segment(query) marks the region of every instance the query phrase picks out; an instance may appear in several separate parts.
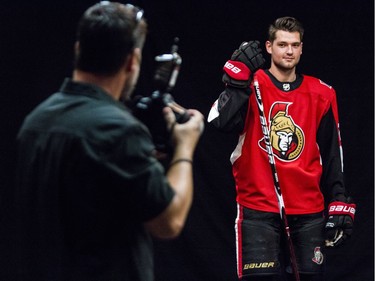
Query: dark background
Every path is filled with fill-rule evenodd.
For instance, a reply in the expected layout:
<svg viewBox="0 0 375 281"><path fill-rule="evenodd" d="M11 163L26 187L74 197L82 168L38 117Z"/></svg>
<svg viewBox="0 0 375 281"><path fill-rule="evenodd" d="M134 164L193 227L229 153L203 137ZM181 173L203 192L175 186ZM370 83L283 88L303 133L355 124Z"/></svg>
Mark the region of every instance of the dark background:
<svg viewBox="0 0 375 281"><path fill-rule="evenodd" d="M259 1L220 0L212 1L131 1L144 9L149 25L149 32L144 51L143 67L137 92L146 96L152 91L153 57L168 52L175 36L180 37L179 52L184 60L174 93L175 99L186 107L199 109L206 117L212 104L223 88L221 81L222 66L241 42L256 39L264 43L269 24L277 17L289 15L297 17L304 25L305 31L303 54L297 71L317 77L336 88L339 108L341 131L343 142L347 189L358 205L353 237L345 246L327 252L327 280L356 281L374 280L374 191L374 4L373 0ZM0 199L0 268L7 267L7 213L9 209L9 196L13 181L15 147L14 142L17 131L25 115L44 99L58 89L64 77L71 75L76 23L82 12L96 1L47 1L38 0L34 1L3 1L0 10L0 70L1 96ZM207 124L195 157L195 189L194 202L185 229L180 237L173 241L156 241L156 281L201 281L208 280L223 281L236 280L236 273L234 220L236 216L235 192L231 172L229 157L236 143L236 137L218 132Z"/></svg>

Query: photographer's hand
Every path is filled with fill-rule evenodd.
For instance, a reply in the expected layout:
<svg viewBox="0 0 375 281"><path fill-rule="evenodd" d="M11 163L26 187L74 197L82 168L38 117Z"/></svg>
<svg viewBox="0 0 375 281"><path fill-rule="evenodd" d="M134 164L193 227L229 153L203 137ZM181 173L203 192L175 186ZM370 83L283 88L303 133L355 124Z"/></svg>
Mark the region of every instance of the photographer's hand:
<svg viewBox="0 0 375 281"><path fill-rule="evenodd" d="M187 158L192 159L194 152L195 148L202 133L204 129L204 118L202 114L198 111L194 109L188 109L187 112L189 114L190 118L186 123L180 124L176 122L176 117L171 108L167 107L163 109L164 117L166 121L168 130L171 131L171 136L174 149L174 154L171 162L179 158Z"/></svg>

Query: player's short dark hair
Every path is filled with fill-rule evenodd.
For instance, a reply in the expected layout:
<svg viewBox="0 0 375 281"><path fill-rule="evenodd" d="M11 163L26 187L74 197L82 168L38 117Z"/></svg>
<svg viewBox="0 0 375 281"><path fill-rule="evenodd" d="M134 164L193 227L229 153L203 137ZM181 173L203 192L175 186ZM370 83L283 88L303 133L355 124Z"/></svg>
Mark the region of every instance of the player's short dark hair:
<svg viewBox="0 0 375 281"><path fill-rule="evenodd" d="M282 17L275 20L273 24L270 25L268 32L268 39L271 43L272 42L276 39L276 32L280 30L286 31L289 32L298 32L300 35L300 40L302 41L304 33L304 29L302 25L296 18L286 16L288 17Z"/></svg>
<svg viewBox="0 0 375 281"><path fill-rule="evenodd" d="M143 11L132 5L128 4L126 5L107 1L103 1L88 8L79 21L77 32L77 39L79 46L75 56L75 68L84 71L104 75L111 75L117 72L127 57L133 50L136 47L142 48L145 40L147 25L143 17Z"/></svg>

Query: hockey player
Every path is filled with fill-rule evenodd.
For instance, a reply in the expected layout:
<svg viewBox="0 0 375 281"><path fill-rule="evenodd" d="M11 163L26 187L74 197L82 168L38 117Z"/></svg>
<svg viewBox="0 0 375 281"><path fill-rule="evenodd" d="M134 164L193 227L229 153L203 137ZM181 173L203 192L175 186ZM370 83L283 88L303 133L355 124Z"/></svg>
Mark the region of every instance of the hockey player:
<svg viewBox="0 0 375 281"><path fill-rule="evenodd" d="M283 17L276 20L269 28L269 37L265 44L267 52L271 57L271 65L269 69L263 70L264 59L258 41L243 42L224 66L223 80L225 88L213 105L207 120L220 130L239 133L238 143L230 158L236 186L238 211L235 224L237 249L237 271L240 279L257 281L293 279L293 270L285 256L289 252L283 250L284 239L283 222L280 218L280 206L274 188L275 181L272 175L254 88L254 78L259 82L259 89L262 95L262 107L265 115L276 168L295 256L296 270L294 279L304 281L323 280L325 246L332 247L338 246L351 236L355 209L346 193L343 176L341 143L339 131L339 121L335 90L330 86L317 78L297 73L296 68L302 53L304 31L301 23L292 17Z"/></svg>

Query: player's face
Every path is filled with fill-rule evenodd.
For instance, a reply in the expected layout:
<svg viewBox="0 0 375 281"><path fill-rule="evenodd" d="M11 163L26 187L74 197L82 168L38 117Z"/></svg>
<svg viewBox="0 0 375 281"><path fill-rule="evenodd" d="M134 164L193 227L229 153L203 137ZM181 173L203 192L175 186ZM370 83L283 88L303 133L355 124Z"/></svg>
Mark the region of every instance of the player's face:
<svg viewBox="0 0 375 281"><path fill-rule="evenodd" d="M276 38L273 42L267 41L266 44L267 53L271 54L271 61L272 65L282 70L292 70L298 63L300 59L302 52L302 43L300 39L300 34L297 32L289 32L280 30L276 32Z"/></svg>

